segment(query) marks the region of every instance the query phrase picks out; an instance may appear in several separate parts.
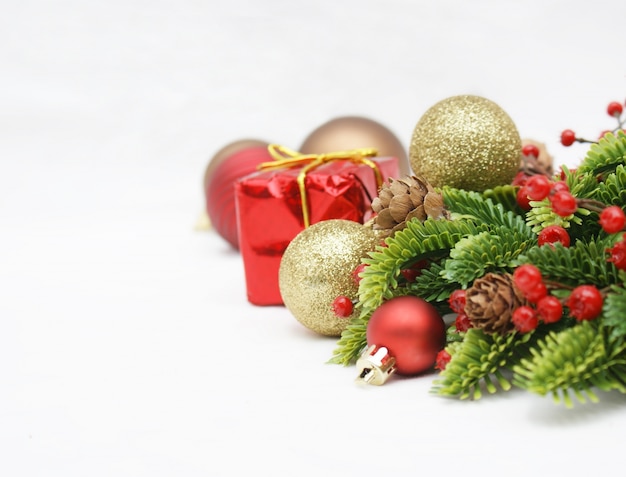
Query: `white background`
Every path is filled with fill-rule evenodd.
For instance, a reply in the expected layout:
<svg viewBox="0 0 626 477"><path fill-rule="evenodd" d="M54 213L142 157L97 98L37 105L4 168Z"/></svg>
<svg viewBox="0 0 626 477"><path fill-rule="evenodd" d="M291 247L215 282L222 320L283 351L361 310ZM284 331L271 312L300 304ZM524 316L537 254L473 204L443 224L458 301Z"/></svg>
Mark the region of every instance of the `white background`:
<svg viewBox="0 0 626 477"><path fill-rule="evenodd" d="M570 128L591 138L614 124L604 111L608 101L625 99L624 1L454 1L366 0L299 2L294 1L38 0L3 1L0 18L0 474L6 476L204 476L499 475L581 475L622 472L626 400L621 394L601 394L601 403L566 409L547 399L515 391L470 403L430 395L431 377L396 379L381 388L356 386L353 369L325 364L336 343L307 331L282 307L255 307L246 302L241 257L214 233L193 231L203 205L202 174L213 153L231 141L252 136L296 148L315 127L338 115L365 115L387 125L407 147L415 123L430 105L453 94L479 94L495 101L511 115L522 136L543 140L558 163L575 165L586 150L578 144L567 150L557 143L561 129Z"/></svg>

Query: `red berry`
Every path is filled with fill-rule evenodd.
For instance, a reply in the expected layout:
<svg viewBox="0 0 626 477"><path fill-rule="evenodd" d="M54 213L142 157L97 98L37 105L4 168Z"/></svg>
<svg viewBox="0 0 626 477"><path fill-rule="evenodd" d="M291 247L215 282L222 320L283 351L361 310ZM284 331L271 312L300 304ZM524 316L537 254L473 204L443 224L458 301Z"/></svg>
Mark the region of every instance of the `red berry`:
<svg viewBox="0 0 626 477"><path fill-rule="evenodd" d="M530 176L524 172L523 171L519 171L515 176L512 181L511 184L513 186L520 186L524 185Z"/></svg>
<svg viewBox="0 0 626 477"><path fill-rule="evenodd" d="M527 181L525 185L528 190L528 197L532 200L536 201L540 201L546 198L549 194L551 190L551 182L546 176L542 175L535 175L530 177Z"/></svg>
<svg viewBox="0 0 626 477"><path fill-rule="evenodd" d="M553 183L551 187L550 194L556 194L556 193L561 191L565 191L569 192L569 187L565 181L564 183L564 178L561 180Z"/></svg>
<svg viewBox="0 0 626 477"><path fill-rule="evenodd" d="M408 269L403 269L402 268L401 273L405 279L409 282L414 282L416 278L420 275L421 275L421 269L411 268Z"/></svg>
<svg viewBox="0 0 626 477"><path fill-rule="evenodd" d="M448 299L449 305L453 312L458 313L464 313L464 310L466 302L466 290L458 289L453 291Z"/></svg>
<svg viewBox="0 0 626 477"><path fill-rule="evenodd" d="M537 313L544 323L553 323L557 322L561 319L563 312L563 308L560 300L550 294L549 296L546 296L537 302L536 307Z"/></svg>
<svg viewBox="0 0 626 477"><path fill-rule="evenodd" d="M522 210L528 211L532 208L530 204L530 200L528 197L528 188L524 185L519 188L517 193L516 198L517 203Z"/></svg>
<svg viewBox="0 0 626 477"><path fill-rule="evenodd" d="M578 207L576 198L569 192L565 191L559 191L549 198L552 206L552 210L557 214L562 217L566 217L572 214L576 211Z"/></svg>
<svg viewBox="0 0 626 477"><path fill-rule="evenodd" d="M569 129L565 129L561 134L561 141L562 145L567 147L572 145L575 142L576 138L575 132Z"/></svg>
<svg viewBox="0 0 626 477"><path fill-rule="evenodd" d="M539 233L538 238L538 245L541 246L547 244L553 244L559 242L565 247L569 247L570 243L570 237L567 231L561 226L555 225L550 226L546 227Z"/></svg>
<svg viewBox="0 0 626 477"><path fill-rule="evenodd" d="M528 144L522 147L522 154L527 157L531 157L538 158L539 156L539 149L536 145L532 144Z"/></svg>
<svg viewBox="0 0 626 477"><path fill-rule="evenodd" d="M333 311L336 316L341 318L345 318L349 317L352 313L354 307L351 299L344 295L340 295L333 301L332 306Z"/></svg>
<svg viewBox="0 0 626 477"><path fill-rule="evenodd" d="M513 276L514 283L517 288L524 293L533 289L540 283L542 283L542 277L541 273L537 267L531 264L524 264L515 269Z"/></svg>
<svg viewBox="0 0 626 477"><path fill-rule="evenodd" d="M614 117L618 117L622 114L623 110L621 103L614 101L609 103L607 107L607 111L608 115Z"/></svg>
<svg viewBox="0 0 626 477"><path fill-rule="evenodd" d="M473 326L468 316L464 313L459 313L456 318L455 321L455 327L457 332L465 332Z"/></svg>
<svg viewBox="0 0 626 477"><path fill-rule="evenodd" d="M421 275L423 269L427 267L429 264L428 260L424 259L413 264L410 268L401 270L401 272L405 279L409 282L413 282L417 277Z"/></svg>
<svg viewBox="0 0 626 477"><path fill-rule="evenodd" d="M534 309L529 306L523 305L514 310L512 317L512 321L515 327L515 329L521 333L526 333L536 329L539 323L537 315Z"/></svg>
<svg viewBox="0 0 626 477"><path fill-rule="evenodd" d="M547 295L547 287L543 282L539 282L535 287L531 289L524 292L524 297L532 303L536 303Z"/></svg>
<svg viewBox="0 0 626 477"><path fill-rule="evenodd" d="M362 279L361 273L366 269L367 265L363 263L361 263L354 269L352 273L352 277L356 285L359 286L360 283Z"/></svg>
<svg viewBox="0 0 626 477"><path fill-rule="evenodd" d="M612 262L618 269L622 270L626 270L626 241L622 240L614 245L613 247L607 250L611 255L611 257L607 259L607 262Z"/></svg>
<svg viewBox="0 0 626 477"><path fill-rule="evenodd" d="M449 362L451 361L451 356L447 350L443 349L438 352L438 353L436 357L435 368L440 370L444 370Z"/></svg>
<svg viewBox="0 0 626 477"><path fill-rule="evenodd" d="M598 317L602 311L603 299L601 292L594 285L582 285L575 288L567 299L566 304L569 309L569 314L579 321L586 320L591 320Z"/></svg>
<svg viewBox="0 0 626 477"><path fill-rule="evenodd" d="M600 215L599 222L604 231L610 234L615 233L621 231L626 223L626 216L623 211L619 206L609 206L602 210Z"/></svg>

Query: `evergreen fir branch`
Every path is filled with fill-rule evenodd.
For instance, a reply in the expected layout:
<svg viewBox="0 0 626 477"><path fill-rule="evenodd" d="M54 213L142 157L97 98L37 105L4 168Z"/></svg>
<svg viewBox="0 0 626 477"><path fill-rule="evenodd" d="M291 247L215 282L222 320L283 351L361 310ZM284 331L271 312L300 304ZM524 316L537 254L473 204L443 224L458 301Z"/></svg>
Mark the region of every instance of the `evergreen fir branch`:
<svg viewBox="0 0 626 477"><path fill-rule="evenodd" d="M615 169L620 164L625 164L626 160L626 135L623 131L618 131L616 136L611 133L606 134L599 140L597 144L593 144L588 151L586 156L577 169L577 173L582 174L590 173L594 177L605 174Z"/></svg>
<svg viewBox="0 0 626 477"><path fill-rule="evenodd" d="M611 285L611 293L607 294L604 303L603 309L604 325L611 328L611 338L622 338L626 337L626 290L623 285Z"/></svg>
<svg viewBox="0 0 626 477"><path fill-rule="evenodd" d="M393 295L392 290L398 286L398 278L400 271L415 262L425 258L446 256L458 241L465 236L474 235L486 229L486 224L478 226L469 221L459 220L454 221L429 219L422 223L416 220L409 221L405 229L396 233L393 237L387 239L385 247L380 247L363 261L368 265L362 274L359 289L359 305L361 309L361 316L368 315L381 304L384 299L390 299Z"/></svg>
<svg viewBox="0 0 626 477"><path fill-rule="evenodd" d="M478 226L472 222L461 220L453 221L428 219L423 223L416 220L409 221L406 228L386 240L386 246L378 248L362 261L368 265L362 273L359 288L359 299L357 306L360 311L357 317L353 318L340 337L330 362L347 365L355 361L366 346L366 329L369 316L384 300L403 294L411 294L414 288L403 287L399 289L399 278L401 270L424 258L447 256L450 250L462 237L479 233L488 227L484 225ZM427 284L428 278L433 278L437 265L431 265L431 272L427 271L419 283L432 293L441 282L441 278L437 275L435 283ZM449 285L446 290L441 290L438 298L443 299L457 286Z"/></svg>
<svg viewBox="0 0 626 477"><path fill-rule="evenodd" d="M440 374L440 379L434 380L432 392L443 396L458 397L462 399L478 399L482 397L483 389L492 394L498 391L496 384L505 391L511 389L511 383L502 373L502 369L514 366L518 360L515 348L528 345L531 340L533 333L522 334L510 333L505 335L493 334L487 334L476 328L470 328L466 333L463 341L451 343L446 349L451 354L451 360Z"/></svg>
<svg viewBox="0 0 626 477"><path fill-rule="evenodd" d="M578 169L571 171L564 166L562 166L562 170L565 176L565 182L573 196L580 199L593 198L598 186L598 178L590 172L584 173L578 170Z"/></svg>
<svg viewBox="0 0 626 477"><path fill-rule="evenodd" d="M508 184L497 186L492 189L485 190L482 194L484 198L492 200L494 204L501 204L506 211L511 211L518 215L523 215L524 213L517 201L517 187Z"/></svg>
<svg viewBox="0 0 626 477"><path fill-rule="evenodd" d="M582 221L581 217L575 214L586 215L590 212L585 209L579 208L576 213L564 217L560 216L554 212L548 199L540 201L530 201L531 209L526 215L526 222L533 232L537 234L546 227L554 225L560 226L566 229L570 228L572 224L581 225Z"/></svg>
<svg viewBox="0 0 626 477"><path fill-rule="evenodd" d="M366 347L366 332L368 317L356 317L358 318L352 319L350 323L342 333L333 352L333 356L329 359L329 363L334 364L338 364L346 366L354 363Z"/></svg>
<svg viewBox="0 0 626 477"><path fill-rule="evenodd" d="M502 204L493 202L492 198L483 196L476 192L446 187L444 187L442 193L446 207L454 216L458 216L481 223L487 224L491 227L506 227L527 235L530 238L532 231L526 224L524 218L511 210L506 210Z"/></svg>
<svg viewBox="0 0 626 477"><path fill-rule="evenodd" d="M578 241L570 247L563 247L560 243L532 248L518 258L519 263L530 263L538 267L544 276L551 280L574 286L585 283L603 287L619 282L619 272L612 263L607 262L606 249L611 247L618 237L612 235L602 238L591 238L587 241Z"/></svg>
<svg viewBox="0 0 626 477"><path fill-rule="evenodd" d="M464 289L470 282L490 271L507 269L511 267L515 258L536 243L534 236L531 240L526 235L501 227L495 233L485 232L475 235L462 238L450 252L450 259L446 260L444 275L448 281L460 283Z"/></svg>
<svg viewBox="0 0 626 477"><path fill-rule="evenodd" d="M605 391L613 389L626 393L626 343L622 340L609 340L607 328L601 327L598 319L593 322L585 321L558 333L552 332L544 339L539 341L536 347L530 349L531 357L520 361L514 368L514 376L513 381L515 385L540 395L552 394L556 402L563 402L569 407L573 405L571 393L581 402L586 402L585 396L593 401L597 401L597 397L591 389L595 387Z"/></svg>
<svg viewBox="0 0 626 477"><path fill-rule="evenodd" d="M423 269L420 275L416 277L415 281L406 285L409 294L419 297L437 306L437 303L447 300L452 292L456 289L460 288L458 284L447 280L443 275L444 266L438 262L434 262L427 268ZM440 311L444 313L450 312L446 304Z"/></svg>
<svg viewBox="0 0 626 477"><path fill-rule="evenodd" d="M607 205L618 205L623 208L626 204L626 168L621 164L615 168L615 171L607 175L602 182L596 183L596 187L590 197Z"/></svg>

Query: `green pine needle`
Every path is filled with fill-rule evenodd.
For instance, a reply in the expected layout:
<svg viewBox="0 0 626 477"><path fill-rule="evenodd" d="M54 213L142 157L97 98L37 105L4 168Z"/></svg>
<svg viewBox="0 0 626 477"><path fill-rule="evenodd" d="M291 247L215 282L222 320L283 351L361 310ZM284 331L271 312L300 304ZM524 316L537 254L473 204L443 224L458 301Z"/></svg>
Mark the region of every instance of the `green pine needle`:
<svg viewBox="0 0 626 477"><path fill-rule="evenodd" d="M524 218L511 210L506 210L502 204L494 202L491 197L486 197L476 192L444 187L442 192L445 204L448 210L453 214L453 218L458 217L462 217L480 223L486 224L491 228L505 227L519 232L523 234L530 234L531 230L526 226Z"/></svg>
<svg viewBox="0 0 626 477"><path fill-rule="evenodd" d="M485 191L482 194L484 198L492 200L494 204L501 204L506 211L511 211L518 215L523 215L524 211L520 207L517 201L517 187L508 184L506 185L501 185Z"/></svg>
<svg viewBox="0 0 626 477"><path fill-rule="evenodd" d="M528 359L523 359L514 368L513 384L540 395L552 394L555 401L562 402L569 407L573 406L572 393L579 402L585 402L587 398L593 401L598 400L591 388L596 388L606 391L613 389L626 393L626 344L623 339L609 339L609 331L600 325L600 319L593 322L585 321L558 333L552 332L535 347L530 349L531 355Z"/></svg>
<svg viewBox="0 0 626 477"><path fill-rule="evenodd" d="M470 328L466 333L463 341L450 344L446 349L451 354L451 360L440 374L440 378L433 383L432 391L442 396L458 397L462 399L480 399L484 390L493 395L499 388L506 391L511 388L511 382L503 375L502 370L513 366L518 360L519 348L526 347L531 340L533 333L524 334L510 333L505 335L493 334L486 334L481 329Z"/></svg>
<svg viewBox="0 0 626 477"><path fill-rule="evenodd" d="M626 163L626 135L623 131L618 131L616 136L611 133L605 134L596 144L592 144L585 157L576 171L577 174L585 174L589 173L595 177L606 173L615 169L618 165Z"/></svg>
<svg viewBox="0 0 626 477"><path fill-rule="evenodd" d="M596 187L593 192L589 194L590 198L597 200L607 205L621 205L626 204L626 168L621 163L611 173L607 174L603 181L599 183L596 183Z"/></svg>
<svg viewBox="0 0 626 477"><path fill-rule="evenodd" d="M593 284L602 287L619 281L618 271L612 263L607 262L606 249L611 247L615 242L617 237L613 235L602 238L590 238L588 242L578 241L570 247L564 247L559 243L550 246L534 247L519 257L519 263L531 263L538 267L544 276L551 280L574 286L583 283Z"/></svg>
<svg viewBox="0 0 626 477"><path fill-rule="evenodd" d="M522 234L500 226L494 233L484 232L475 235L462 238L450 252L450 259L446 261L444 275L448 281L460 283L465 288L472 282L486 273L492 271L509 269L513 264L513 260L536 243L535 237L526 233Z"/></svg>
<svg viewBox="0 0 626 477"><path fill-rule="evenodd" d="M613 285L610 287L611 293L607 294L604 304L603 310L604 320L604 326L611 326L611 338L622 338L626 337L626 290L623 286Z"/></svg>

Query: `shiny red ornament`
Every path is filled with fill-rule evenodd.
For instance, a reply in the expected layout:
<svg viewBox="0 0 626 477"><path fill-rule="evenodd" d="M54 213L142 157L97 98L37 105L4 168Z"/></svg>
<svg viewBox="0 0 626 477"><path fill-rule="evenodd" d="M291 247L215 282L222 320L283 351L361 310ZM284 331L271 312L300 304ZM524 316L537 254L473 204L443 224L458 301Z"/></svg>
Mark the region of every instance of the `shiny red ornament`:
<svg viewBox="0 0 626 477"><path fill-rule="evenodd" d="M236 141L227 145L217 152L211 160L205 172L204 181L204 188L206 204L206 211L212 226L220 236L226 240L234 249L239 249L235 195L234 185L237 180L246 176L257 170L257 164L272 160L267 148L267 143L257 140L252 139Z"/></svg>
<svg viewBox="0 0 626 477"><path fill-rule="evenodd" d="M369 320L366 333L368 346L374 345L387 348L389 355L395 358L396 372L401 375L416 375L427 371L433 368L439 351L445 346L446 338L446 326L441 316L433 306L421 298L410 296L402 296L393 298L385 302L373 312Z"/></svg>

